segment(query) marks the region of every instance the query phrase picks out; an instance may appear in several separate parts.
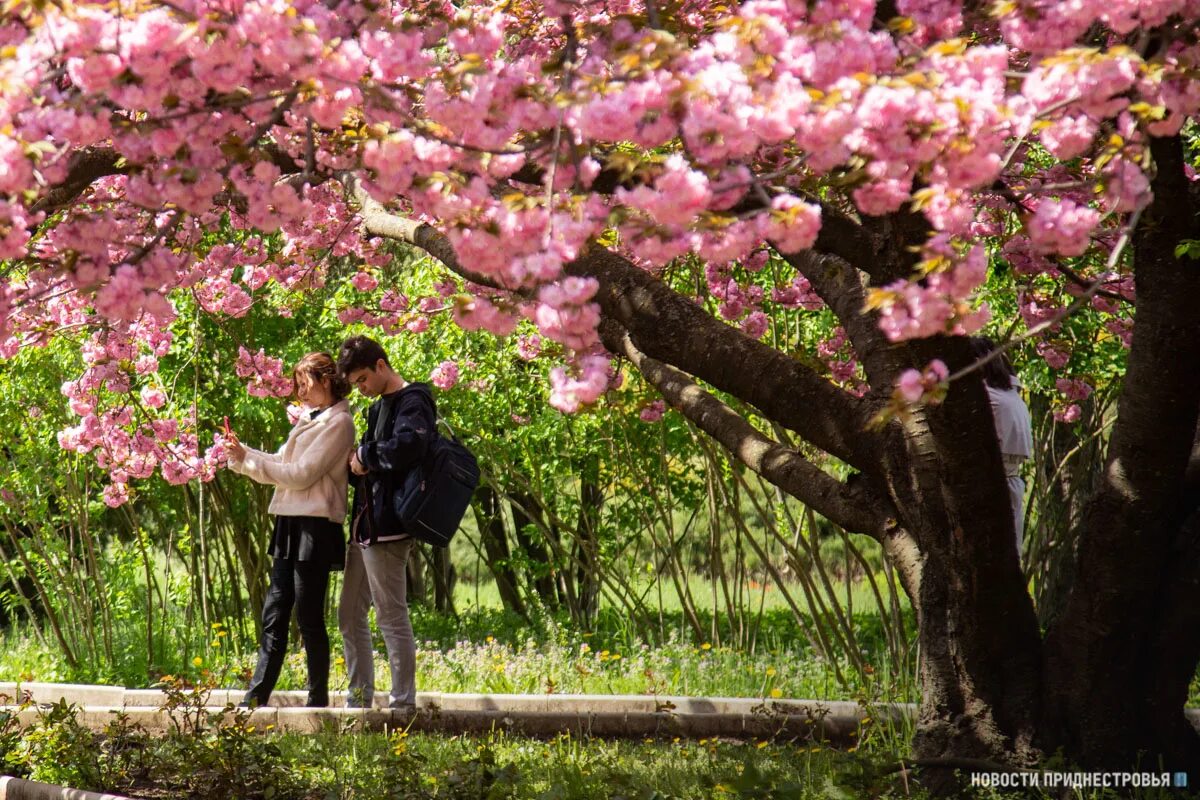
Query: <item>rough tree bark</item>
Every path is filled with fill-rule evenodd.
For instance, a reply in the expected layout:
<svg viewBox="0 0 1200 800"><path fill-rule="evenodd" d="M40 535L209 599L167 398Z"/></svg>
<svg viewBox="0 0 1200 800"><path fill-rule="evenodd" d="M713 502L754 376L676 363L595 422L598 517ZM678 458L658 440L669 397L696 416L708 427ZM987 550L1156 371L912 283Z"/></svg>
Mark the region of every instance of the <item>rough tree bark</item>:
<svg viewBox="0 0 1200 800"><path fill-rule="evenodd" d="M1063 615L1047 633L1044 690L1047 741L1091 765L1131 763L1142 753L1172 769L1200 770L1200 737L1183 718L1182 709L1200 654L1200 508L1185 486L1200 407L1200 267L1174 255L1175 244L1197 232L1196 204L1184 177L1182 142L1177 138L1153 140L1155 200L1143 216L1134 240L1136 300L1133 341L1103 474L1080 533L1077 578Z"/></svg>

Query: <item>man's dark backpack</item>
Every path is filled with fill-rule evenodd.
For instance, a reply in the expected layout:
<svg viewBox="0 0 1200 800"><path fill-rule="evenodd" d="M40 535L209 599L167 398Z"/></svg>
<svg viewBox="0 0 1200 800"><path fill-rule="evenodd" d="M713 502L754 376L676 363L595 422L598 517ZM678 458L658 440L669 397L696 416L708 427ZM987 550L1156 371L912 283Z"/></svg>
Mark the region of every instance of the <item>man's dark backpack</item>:
<svg viewBox="0 0 1200 800"><path fill-rule="evenodd" d="M461 523L480 478L480 473L475 456L454 437L447 438L435 430L423 463L418 467L421 477L419 481L406 482L409 488L395 497L395 510L406 532L419 540L441 547L447 546Z"/></svg>

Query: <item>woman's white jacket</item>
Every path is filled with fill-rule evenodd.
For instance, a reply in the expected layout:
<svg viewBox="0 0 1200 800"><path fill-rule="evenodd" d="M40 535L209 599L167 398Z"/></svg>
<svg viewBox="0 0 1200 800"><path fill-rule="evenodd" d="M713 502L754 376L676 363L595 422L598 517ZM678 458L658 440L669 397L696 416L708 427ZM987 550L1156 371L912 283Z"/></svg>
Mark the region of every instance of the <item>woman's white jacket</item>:
<svg viewBox="0 0 1200 800"><path fill-rule="evenodd" d="M268 511L276 516L304 516L325 517L338 524L345 519L347 506L348 474L348 459L356 440L354 423L347 400L341 400L313 419L304 410L279 452L270 453L246 447L242 460L229 459L229 467L234 471L245 475L258 482L276 486Z"/></svg>

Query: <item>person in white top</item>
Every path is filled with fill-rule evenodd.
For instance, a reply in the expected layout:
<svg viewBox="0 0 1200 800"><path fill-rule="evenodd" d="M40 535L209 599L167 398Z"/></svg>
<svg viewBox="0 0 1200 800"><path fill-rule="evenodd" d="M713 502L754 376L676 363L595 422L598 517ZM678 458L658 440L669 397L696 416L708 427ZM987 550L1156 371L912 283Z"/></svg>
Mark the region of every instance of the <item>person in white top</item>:
<svg viewBox="0 0 1200 800"><path fill-rule="evenodd" d="M1031 417L1027 407L1018 390L1020 386L1013 368L1006 355L1001 353L981 368L992 411L993 420L1003 462L1013 515L1017 551L1020 556L1023 543L1023 503L1025 484L1020 474L1021 467L1033 452ZM995 344L987 337L972 337L970 341L973 358L978 361L995 351Z"/></svg>
<svg viewBox="0 0 1200 800"><path fill-rule="evenodd" d="M325 600L331 571L343 569L345 554L343 526L347 508L348 475L347 460L355 442L355 427L346 398L350 385L338 375L333 358L325 353L311 353L299 361L293 372L294 396L303 408L284 445L274 454L243 446L233 431L227 432L229 469L276 488L268 510L276 517L270 552L273 562L270 584L262 612L262 634L256 670L242 705L250 707L267 704L279 676L286 652L288 632L293 605L303 640L309 676L308 706L327 706L330 647L324 616Z"/></svg>

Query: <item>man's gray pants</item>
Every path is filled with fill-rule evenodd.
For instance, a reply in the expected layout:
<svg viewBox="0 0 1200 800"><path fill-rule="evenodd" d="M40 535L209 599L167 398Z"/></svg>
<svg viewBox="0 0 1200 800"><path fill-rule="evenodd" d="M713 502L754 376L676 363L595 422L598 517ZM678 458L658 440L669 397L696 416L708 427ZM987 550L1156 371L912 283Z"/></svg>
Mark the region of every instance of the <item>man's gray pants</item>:
<svg viewBox="0 0 1200 800"><path fill-rule="evenodd" d="M373 604L376 610L376 621L385 642L391 676L390 706L394 708L413 708L416 702L415 677L415 643L408 612L406 593L406 567L414 539L374 543L366 548L352 541L348 549L338 615L349 682L348 706L371 706L374 694L373 648L368 618L369 607Z"/></svg>

